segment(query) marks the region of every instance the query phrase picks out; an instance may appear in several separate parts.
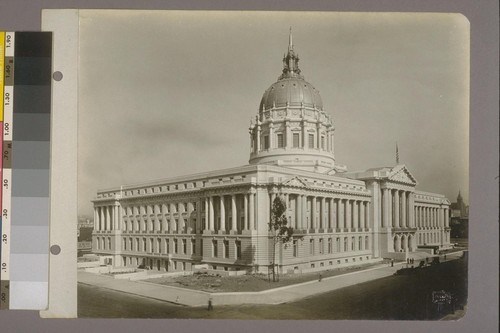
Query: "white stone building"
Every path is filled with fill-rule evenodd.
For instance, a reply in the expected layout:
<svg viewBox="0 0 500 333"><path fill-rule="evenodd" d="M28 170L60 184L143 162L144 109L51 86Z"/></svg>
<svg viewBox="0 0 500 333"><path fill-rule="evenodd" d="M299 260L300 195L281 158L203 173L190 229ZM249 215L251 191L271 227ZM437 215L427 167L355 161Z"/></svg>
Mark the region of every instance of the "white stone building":
<svg viewBox="0 0 500 333"><path fill-rule="evenodd" d="M384 258L404 258L418 255L420 251L430 252L450 246L449 209L450 202L443 195L416 191L417 182L405 165L369 169L357 172L347 172L346 167L336 163L334 152L334 121L324 109L318 90L304 80L298 65L299 57L294 53L291 34L288 51L283 60L283 73L264 93L257 115L249 128L251 145L249 165L162 180L136 185L126 185L98 192L94 201L94 217L93 252L100 255L112 256L114 266L141 266L162 271L192 270L194 265L205 264L209 269L266 272L272 260L272 244L268 229L272 201L277 196L284 198L287 206L287 216L297 235L289 245L278 249L277 262L281 272L301 272L319 270L380 260Z"/></svg>

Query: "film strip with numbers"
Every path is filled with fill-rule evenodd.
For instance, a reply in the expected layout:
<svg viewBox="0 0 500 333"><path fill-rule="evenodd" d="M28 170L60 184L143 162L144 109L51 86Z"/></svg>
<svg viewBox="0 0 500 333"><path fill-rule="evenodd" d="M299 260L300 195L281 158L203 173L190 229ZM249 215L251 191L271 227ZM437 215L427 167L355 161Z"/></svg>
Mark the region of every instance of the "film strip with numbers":
<svg viewBox="0 0 500 333"><path fill-rule="evenodd" d="M2 187L0 204L1 208L1 234L0 309L20 309L41 310L46 308L48 303L48 263L49 221L48 216L49 194L50 124L52 33L48 32L2 32L0 36L0 70L2 77L0 81L3 99L0 111L2 151L1 166ZM14 123L19 123L15 132L13 127Z"/></svg>

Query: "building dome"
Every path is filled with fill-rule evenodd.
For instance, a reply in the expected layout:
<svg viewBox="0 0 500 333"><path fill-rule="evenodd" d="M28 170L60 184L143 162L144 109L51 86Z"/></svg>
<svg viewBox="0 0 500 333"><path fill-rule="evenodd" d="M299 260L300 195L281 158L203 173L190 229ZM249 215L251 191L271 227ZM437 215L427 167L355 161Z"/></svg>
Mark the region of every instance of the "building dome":
<svg viewBox="0 0 500 333"><path fill-rule="evenodd" d="M316 108L322 111L323 107L322 100L318 90L313 86L300 77L283 77L269 87L264 93L258 110L266 110L273 107L298 106L302 105L307 107Z"/></svg>
<svg viewBox="0 0 500 333"><path fill-rule="evenodd" d="M282 72L278 79L264 93L259 106L258 114L251 123L249 130L251 146L249 163L275 165L309 171L332 174L343 169L335 163L334 152L334 129L332 117L323 110L323 104L318 90L304 79L299 66L299 55L294 51L291 30L289 37L288 52L284 54Z"/></svg>

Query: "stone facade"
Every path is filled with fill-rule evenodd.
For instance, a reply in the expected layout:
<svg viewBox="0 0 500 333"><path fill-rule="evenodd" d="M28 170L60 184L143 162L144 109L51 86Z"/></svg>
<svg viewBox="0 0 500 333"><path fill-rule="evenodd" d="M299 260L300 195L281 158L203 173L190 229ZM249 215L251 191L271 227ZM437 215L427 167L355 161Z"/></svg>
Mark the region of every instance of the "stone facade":
<svg viewBox="0 0 500 333"><path fill-rule="evenodd" d="M137 266L164 271L194 270L196 264L218 270L243 270L251 272L267 272L272 259L272 243L268 228L271 215L271 204L276 196L282 197L286 204L289 223L295 230L296 237L288 245L277 247L277 263L281 272L305 272L358 264L380 260L385 257L400 258L411 256L422 250L427 252L449 247L450 242L449 213L449 201L442 195L416 191L417 182L404 165L365 170L360 172L347 172L345 167L336 163L334 155L334 129L332 117L324 111L319 92L302 77L290 35L288 52L283 61L283 72L276 82L264 93L255 121L250 126L250 165L131 186L126 185L98 192L94 201L93 253L113 257L114 266Z"/></svg>

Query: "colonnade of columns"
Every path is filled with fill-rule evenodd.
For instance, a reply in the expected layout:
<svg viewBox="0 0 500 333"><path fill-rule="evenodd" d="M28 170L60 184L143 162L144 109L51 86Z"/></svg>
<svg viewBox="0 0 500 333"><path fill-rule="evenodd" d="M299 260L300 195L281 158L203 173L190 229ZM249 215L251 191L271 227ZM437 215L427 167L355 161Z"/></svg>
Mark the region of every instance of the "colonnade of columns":
<svg viewBox="0 0 500 333"><path fill-rule="evenodd" d="M202 199L204 210L204 230L209 231L230 231L255 230L256 228L255 220L256 212L256 206L255 202L256 194L253 190L248 193L222 195L211 195Z"/></svg>
<svg viewBox="0 0 500 333"><path fill-rule="evenodd" d="M99 231L110 231L114 230L119 229L120 215L119 211L120 207L117 205L109 205L105 206L100 206L94 207L94 230Z"/></svg>
<svg viewBox="0 0 500 333"><path fill-rule="evenodd" d="M257 123L250 131L250 139L252 143L252 152L256 153L262 150L278 148L278 144L277 135L283 135L283 148L299 148L308 149L310 145L309 140L309 134L313 134L313 142L312 146L316 149L333 152L334 148L334 132L331 126L326 123L318 122L315 117L310 120L305 119L305 108L300 109L300 130L290 128L290 120L285 118L292 117L292 108L282 108L266 111L271 112L270 116L273 120L269 122L262 122L257 117ZM299 147L293 147L293 134L299 134ZM276 112L282 112L285 111L287 115L283 120L277 118ZM269 148L264 147L264 136L268 136ZM284 129L279 125L285 123ZM317 109L313 112L319 112Z"/></svg>
<svg viewBox="0 0 500 333"><path fill-rule="evenodd" d="M369 228L369 223L370 201L365 201L352 199L316 196L304 194L285 193L284 198L288 209L291 210L291 218L289 222L294 229L305 230L314 229L314 231L322 230L326 233L328 229L348 229L352 231L355 229ZM271 192L271 204L277 194Z"/></svg>
<svg viewBox="0 0 500 333"><path fill-rule="evenodd" d="M414 193L410 191L396 189L384 188L382 190L382 227L405 228L415 228L415 217L413 213L414 201Z"/></svg>
<svg viewBox="0 0 500 333"><path fill-rule="evenodd" d="M449 207L425 206L415 206L414 211L417 228L440 228L449 227Z"/></svg>

